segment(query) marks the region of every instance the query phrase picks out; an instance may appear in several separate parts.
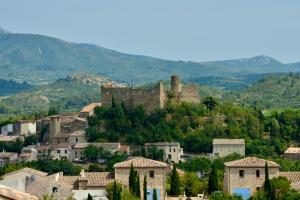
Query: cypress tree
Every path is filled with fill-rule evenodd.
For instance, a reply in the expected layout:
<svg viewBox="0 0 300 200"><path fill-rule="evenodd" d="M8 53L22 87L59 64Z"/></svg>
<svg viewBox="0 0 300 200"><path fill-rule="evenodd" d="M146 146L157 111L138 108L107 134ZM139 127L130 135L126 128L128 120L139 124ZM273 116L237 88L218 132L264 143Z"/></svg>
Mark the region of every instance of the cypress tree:
<svg viewBox="0 0 300 200"><path fill-rule="evenodd" d="M267 199L271 200L275 200L275 192L272 186L270 179L269 180L268 165L266 161L265 164L265 175L264 190L265 194Z"/></svg>
<svg viewBox="0 0 300 200"><path fill-rule="evenodd" d="M217 170L215 166L216 165L212 165L212 170L209 177L208 184L208 189L210 193L211 193L218 190L218 181L219 183L218 178Z"/></svg>
<svg viewBox="0 0 300 200"><path fill-rule="evenodd" d="M153 190L153 200L157 200L158 199L157 196L157 192L155 188Z"/></svg>
<svg viewBox="0 0 300 200"><path fill-rule="evenodd" d="M140 198L141 197L140 192L140 178L139 173L136 177L136 196Z"/></svg>
<svg viewBox="0 0 300 200"><path fill-rule="evenodd" d="M178 172L177 172L175 163L174 162L172 173L170 178L171 180L170 187L171 185L170 195L178 196L180 193L180 182Z"/></svg>
<svg viewBox="0 0 300 200"><path fill-rule="evenodd" d="M135 174L133 166L133 163L131 163L130 171L129 178L129 189L132 194L133 194L134 189L134 185L135 179L134 181L135 177Z"/></svg>
<svg viewBox="0 0 300 200"><path fill-rule="evenodd" d="M118 189L117 188L116 181L114 181L113 190L113 200L119 200L117 199L118 193Z"/></svg>
<svg viewBox="0 0 300 200"><path fill-rule="evenodd" d="M147 177L145 174L143 184L143 198L144 196L143 200L147 200Z"/></svg>
<svg viewBox="0 0 300 200"><path fill-rule="evenodd" d="M116 106L115 100L113 95L112 97L112 108L115 108Z"/></svg>
<svg viewBox="0 0 300 200"><path fill-rule="evenodd" d="M87 200L93 200L92 196L89 194L88 193L88 197Z"/></svg>

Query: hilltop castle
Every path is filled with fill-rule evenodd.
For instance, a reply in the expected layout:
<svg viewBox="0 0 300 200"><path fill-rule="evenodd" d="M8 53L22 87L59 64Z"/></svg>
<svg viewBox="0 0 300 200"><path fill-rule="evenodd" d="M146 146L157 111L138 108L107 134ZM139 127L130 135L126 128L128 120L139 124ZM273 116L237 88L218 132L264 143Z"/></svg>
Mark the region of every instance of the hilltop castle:
<svg viewBox="0 0 300 200"><path fill-rule="evenodd" d="M171 78L171 89L168 91L162 81L158 83L153 87L145 89L144 88L122 87L115 86L111 84L101 85L101 92L102 98L101 100L102 106L111 106L113 96L116 103L120 104L124 101L125 106L129 108L133 108L139 105L143 106L147 112L151 112L158 108L164 108L168 100L171 100L179 102L185 102L196 103L200 101L197 89L194 85L182 86L179 76L172 75Z"/></svg>

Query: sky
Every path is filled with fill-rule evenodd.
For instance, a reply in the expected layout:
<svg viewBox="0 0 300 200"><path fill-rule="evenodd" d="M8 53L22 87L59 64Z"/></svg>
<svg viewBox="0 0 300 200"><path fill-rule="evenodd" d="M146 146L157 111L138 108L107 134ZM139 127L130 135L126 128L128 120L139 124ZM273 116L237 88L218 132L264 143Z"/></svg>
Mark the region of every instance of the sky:
<svg viewBox="0 0 300 200"><path fill-rule="evenodd" d="M271 56L285 63L300 61L300 0L294 0L204 0L105 0L0 0L0 27L12 32L41 34L55 37L69 41L96 44L103 47L126 53L150 56L173 60L196 61L208 61L241 58L262 55Z"/></svg>

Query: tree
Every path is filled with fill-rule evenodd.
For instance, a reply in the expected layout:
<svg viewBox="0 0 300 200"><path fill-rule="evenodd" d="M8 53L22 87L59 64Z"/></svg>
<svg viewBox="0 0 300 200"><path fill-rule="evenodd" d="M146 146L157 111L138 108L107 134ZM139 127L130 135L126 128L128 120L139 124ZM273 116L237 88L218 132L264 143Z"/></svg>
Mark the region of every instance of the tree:
<svg viewBox="0 0 300 200"><path fill-rule="evenodd" d="M99 164L95 163L91 163L93 164L90 164L88 168L88 172L104 172L105 171L103 167L102 168Z"/></svg>
<svg viewBox="0 0 300 200"><path fill-rule="evenodd" d="M180 193L180 182L178 173L176 167L176 163L175 165L174 163L173 168L170 179L171 179L171 183L169 184L171 184L170 195L178 196Z"/></svg>
<svg viewBox="0 0 300 200"><path fill-rule="evenodd" d="M145 174L143 184L143 200L147 200L147 177Z"/></svg>
<svg viewBox="0 0 300 200"><path fill-rule="evenodd" d="M265 194L267 199L271 200L275 200L275 196L273 188L271 184L271 182L269 178L268 165L266 161L265 163L265 175L264 190Z"/></svg>
<svg viewBox="0 0 300 200"><path fill-rule="evenodd" d="M199 179L195 173L189 172L184 173L183 182L185 193L187 196L188 197L197 196L201 191L201 190L203 191L204 189L201 184Z"/></svg>
<svg viewBox="0 0 300 200"><path fill-rule="evenodd" d="M139 173L136 177L136 196L138 197L142 196L140 194L140 178Z"/></svg>
<svg viewBox="0 0 300 200"><path fill-rule="evenodd" d="M210 193L213 193L214 191L218 191L219 187L218 185L219 183L218 177L218 173L215 165L213 163L212 168L209 178L208 183L208 189Z"/></svg>
<svg viewBox="0 0 300 200"><path fill-rule="evenodd" d="M112 197L113 195L113 200L121 200L121 193L120 188L118 188L116 181L114 181L113 189L113 193Z"/></svg>
<svg viewBox="0 0 300 200"><path fill-rule="evenodd" d="M157 200L158 199L157 194L157 192L155 188L153 190L153 200Z"/></svg>
<svg viewBox="0 0 300 200"><path fill-rule="evenodd" d="M203 102L204 105L210 110L214 110L214 109L218 103L216 99L212 97L206 97Z"/></svg>
<svg viewBox="0 0 300 200"><path fill-rule="evenodd" d="M132 194L134 194L135 186L135 173L133 165L133 163L131 163L129 178L129 189Z"/></svg>
<svg viewBox="0 0 300 200"><path fill-rule="evenodd" d="M92 196L89 194L88 193L88 197L87 200L93 200Z"/></svg>
<svg viewBox="0 0 300 200"><path fill-rule="evenodd" d="M96 160L98 156L99 150L99 148L95 146L91 145L89 145L86 147L85 148L83 152L86 159L91 162Z"/></svg>

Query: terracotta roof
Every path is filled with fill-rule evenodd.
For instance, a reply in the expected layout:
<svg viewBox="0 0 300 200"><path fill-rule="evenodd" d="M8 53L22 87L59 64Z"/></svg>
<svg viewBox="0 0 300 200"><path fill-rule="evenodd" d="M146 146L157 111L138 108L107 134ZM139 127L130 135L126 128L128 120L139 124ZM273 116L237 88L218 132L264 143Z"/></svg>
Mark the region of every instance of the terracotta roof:
<svg viewBox="0 0 300 200"><path fill-rule="evenodd" d="M69 134L71 136L84 136L85 135L85 131L83 130L77 130L79 131L75 131Z"/></svg>
<svg viewBox="0 0 300 200"><path fill-rule="evenodd" d="M15 141L19 138L22 139L22 136L9 136L1 135L0 137L0 141L7 142L11 141Z"/></svg>
<svg viewBox="0 0 300 200"><path fill-rule="evenodd" d="M281 176L285 177L290 181L292 182L290 183L299 182L300 182L300 172L279 172L279 176Z"/></svg>
<svg viewBox="0 0 300 200"><path fill-rule="evenodd" d="M82 108L83 109L79 112L89 112L95 109L96 106L101 106L101 103L92 103Z"/></svg>
<svg viewBox="0 0 300 200"><path fill-rule="evenodd" d="M0 158L9 158L13 156L17 155L17 153L13 152L0 152Z"/></svg>
<svg viewBox="0 0 300 200"><path fill-rule="evenodd" d="M214 139L213 142L213 144L245 144L245 143L244 139Z"/></svg>
<svg viewBox="0 0 300 200"><path fill-rule="evenodd" d="M121 145L118 151L121 152L122 152L126 153L130 151L130 147L127 145Z"/></svg>
<svg viewBox="0 0 300 200"><path fill-rule="evenodd" d="M2 176L4 177L20 172L24 172L29 173L33 175L35 175L43 177L44 176L45 178L48 174L44 172L30 168L26 167L24 168L22 168L22 169L11 172L4 175Z"/></svg>
<svg viewBox="0 0 300 200"><path fill-rule="evenodd" d="M166 168L167 166L167 164L163 162L153 160L141 157L133 157L125 161L114 164L114 168L130 168L131 166L132 163L134 168Z"/></svg>
<svg viewBox="0 0 300 200"><path fill-rule="evenodd" d="M265 167L265 164L267 161L268 167L281 167L278 164L272 161L270 161L262 159L255 157L246 157L246 158L238 160L228 162L224 163L225 166L230 167Z"/></svg>
<svg viewBox="0 0 300 200"><path fill-rule="evenodd" d="M0 199L2 199L1 197L4 197L4 199L22 200L38 200L38 197L22 192L6 186L2 185L0 185L0 195Z"/></svg>
<svg viewBox="0 0 300 200"><path fill-rule="evenodd" d="M145 143L145 146L153 146L151 145L156 146L180 146L180 143L178 142L157 142L155 143Z"/></svg>
<svg viewBox="0 0 300 200"><path fill-rule="evenodd" d="M300 148L298 147L290 147L283 153L300 153Z"/></svg>
<svg viewBox="0 0 300 200"><path fill-rule="evenodd" d="M69 148L70 146L70 148L74 146L74 144L70 143L58 143L60 144L55 144L51 145L51 149L62 148Z"/></svg>
<svg viewBox="0 0 300 200"><path fill-rule="evenodd" d="M21 157L31 157L31 153L22 153L18 156Z"/></svg>
<svg viewBox="0 0 300 200"><path fill-rule="evenodd" d="M73 191L72 193L73 186L69 184L61 183L63 182L56 181L54 177L43 177L27 184L26 187L26 193L32 194L40 198L41 198L46 194L52 194L53 192L53 188L56 187L58 191L56 195L53 197L58 200L64 200L68 198L69 197L73 196Z"/></svg>
<svg viewBox="0 0 300 200"><path fill-rule="evenodd" d="M84 148L88 146L89 145L90 145L103 148L104 150L109 149L114 149L119 150L120 146L120 143L76 143L74 147L75 148Z"/></svg>

